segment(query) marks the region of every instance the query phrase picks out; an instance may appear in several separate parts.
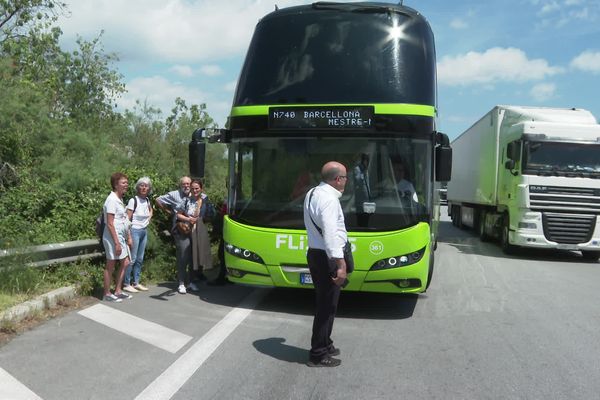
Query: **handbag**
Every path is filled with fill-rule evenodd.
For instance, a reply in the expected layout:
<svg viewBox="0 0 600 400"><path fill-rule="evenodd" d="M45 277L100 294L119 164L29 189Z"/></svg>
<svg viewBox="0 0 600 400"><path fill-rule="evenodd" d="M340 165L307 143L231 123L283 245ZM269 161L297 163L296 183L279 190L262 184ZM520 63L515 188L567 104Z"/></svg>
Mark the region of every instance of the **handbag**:
<svg viewBox="0 0 600 400"><path fill-rule="evenodd" d="M347 240L343 248L343 254L346 265L346 273L352 273L354 270L354 261L352 253L352 244ZM313 224L322 237L323 235L322 229L317 225L312 217L309 211L309 216ZM309 206L314 192L314 188L311 192L309 199Z"/></svg>
<svg viewBox="0 0 600 400"><path fill-rule="evenodd" d="M352 251L352 247L351 242L347 241L343 249L343 252L346 265L346 272L351 274L354 270L354 261Z"/></svg>
<svg viewBox="0 0 600 400"><path fill-rule="evenodd" d="M192 226L190 222L186 221L177 221L176 226L177 231L181 234L186 236L190 234L192 230Z"/></svg>
<svg viewBox="0 0 600 400"><path fill-rule="evenodd" d="M193 228L193 224L188 221L176 221L176 225L175 225L177 232L178 232L182 235L187 236L191 234ZM194 217L198 217L202 203L202 199L199 199L197 205L196 210L194 214ZM185 205L184 207L187 211L188 200L190 199L186 198L185 201Z"/></svg>

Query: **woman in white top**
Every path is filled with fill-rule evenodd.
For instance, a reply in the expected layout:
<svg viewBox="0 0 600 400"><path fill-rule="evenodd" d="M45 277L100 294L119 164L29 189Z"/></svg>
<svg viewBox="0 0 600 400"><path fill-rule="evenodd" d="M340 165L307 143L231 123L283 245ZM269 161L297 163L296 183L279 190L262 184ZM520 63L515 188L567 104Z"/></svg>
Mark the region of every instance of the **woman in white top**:
<svg viewBox="0 0 600 400"><path fill-rule="evenodd" d="M123 290L133 293L140 291L149 290L140 283L141 271L148 237L147 232L147 228L153 215L153 211L148 196L151 191L152 185L149 177L141 177L136 184L136 196L128 201L127 208L127 214L129 219L132 223L131 228L131 236L132 240L131 251L132 254L131 261L125 272L123 284ZM133 270L133 285L131 285L131 278Z"/></svg>
<svg viewBox="0 0 600 400"><path fill-rule="evenodd" d="M102 238L106 256L106 267L104 271L104 301L120 302L125 298L130 298L131 296L121 291L121 287L125 269L127 268L130 258L129 245L131 242L131 238L129 230L130 225L123 200L123 195L128 191L128 179L125 174L118 172L111 175L111 181L112 191L108 196L103 206L104 219L106 222ZM118 260L121 264L117 274L115 290L114 295L110 291L110 287L115 265Z"/></svg>

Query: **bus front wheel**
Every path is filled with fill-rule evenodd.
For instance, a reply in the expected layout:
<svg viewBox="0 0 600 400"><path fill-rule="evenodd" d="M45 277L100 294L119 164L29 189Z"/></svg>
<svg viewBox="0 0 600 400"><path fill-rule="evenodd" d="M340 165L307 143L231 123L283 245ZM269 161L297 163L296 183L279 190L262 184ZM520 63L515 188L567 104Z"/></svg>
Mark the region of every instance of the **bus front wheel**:
<svg viewBox="0 0 600 400"><path fill-rule="evenodd" d="M427 283L426 285L425 292L429 287L432 279L434 267L434 254L433 250L430 254L429 266Z"/></svg>

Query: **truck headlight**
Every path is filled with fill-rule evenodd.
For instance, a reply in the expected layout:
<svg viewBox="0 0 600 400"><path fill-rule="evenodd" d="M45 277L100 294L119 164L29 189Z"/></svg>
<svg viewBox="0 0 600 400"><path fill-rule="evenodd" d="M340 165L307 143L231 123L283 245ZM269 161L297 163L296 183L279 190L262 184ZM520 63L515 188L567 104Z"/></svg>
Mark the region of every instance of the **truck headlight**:
<svg viewBox="0 0 600 400"><path fill-rule="evenodd" d="M532 222L519 222L518 224L518 228L521 229L537 229L537 224Z"/></svg>
<svg viewBox="0 0 600 400"><path fill-rule="evenodd" d="M246 260L258 263L264 264L264 262L260 256L255 253L248 250L233 245L229 243L225 243L224 248L226 252L236 257Z"/></svg>
<svg viewBox="0 0 600 400"><path fill-rule="evenodd" d="M425 251L425 246L423 248L417 251L406 254L388 258L382 259L377 261L371 266L370 270L380 270L407 266L416 263L422 259Z"/></svg>

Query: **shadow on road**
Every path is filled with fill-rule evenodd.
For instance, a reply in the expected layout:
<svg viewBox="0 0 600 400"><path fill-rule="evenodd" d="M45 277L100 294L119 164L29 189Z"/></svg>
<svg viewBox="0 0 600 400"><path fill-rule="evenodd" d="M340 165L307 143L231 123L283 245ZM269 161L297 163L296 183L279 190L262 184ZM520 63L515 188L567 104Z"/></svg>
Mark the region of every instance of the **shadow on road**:
<svg viewBox="0 0 600 400"><path fill-rule="evenodd" d="M262 288L233 284L222 286L209 286L202 282L199 292L189 292L184 296L195 297L200 301L230 307L243 307L243 299L255 290L263 290L267 291L265 296L262 300L254 309L259 311L263 311L312 316L314 312L314 292L310 289L270 288ZM374 293L341 292L337 315L339 318L374 319L402 319L411 317L420 295L406 295ZM160 294L149 296L158 301L168 301L171 296L183 296L176 292L176 282L163 282L156 286L166 289Z"/></svg>
<svg viewBox="0 0 600 400"><path fill-rule="evenodd" d="M307 349L288 345L284 343L286 339L279 337L274 337L272 338L262 339L254 341L253 345L259 352L279 360L291 363L305 364L308 359L308 353Z"/></svg>
<svg viewBox="0 0 600 400"><path fill-rule="evenodd" d="M402 319L412 317L419 295L405 295L374 293L348 292L341 292L337 313L337 318L366 319ZM296 289L274 288L267 295L258 307L259 310L294 314L305 315L313 315L315 306L314 291L307 289Z"/></svg>
<svg viewBox="0 0 600 400"><path fill-rule="evenodd" d="M469 229L461 229L453 225L448 221L440 221L438 231L438 242L447 244L455 248L460 252L466 254L472 254L498 258L512 259L516 261L521 260L556 261L574 263L596 263L596 262L583 259L580 253L575 251L548 249L517 248L514 252L514 254L508 255L503 252L498 242L493 240L489 242L482 242L474 231Z"/></svg>

